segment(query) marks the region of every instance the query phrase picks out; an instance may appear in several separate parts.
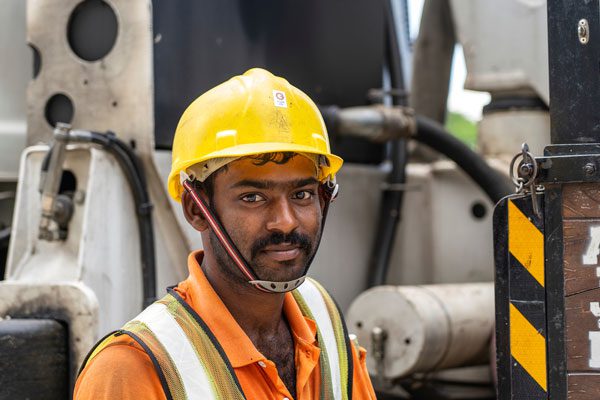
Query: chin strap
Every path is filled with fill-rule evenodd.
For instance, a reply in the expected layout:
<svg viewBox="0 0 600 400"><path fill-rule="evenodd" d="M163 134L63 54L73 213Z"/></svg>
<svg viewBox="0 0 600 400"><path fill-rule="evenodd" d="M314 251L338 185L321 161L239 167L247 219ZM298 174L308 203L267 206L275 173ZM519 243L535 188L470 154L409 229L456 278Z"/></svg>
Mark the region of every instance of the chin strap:
<svg viewBox="0 0 600 400"><path fill-rule="evenodd" d="M252 285L258 290L271 293L283 293L294 290L304 282L308 268L314 258L314 254L308 262L302 276L294 280L285 282L279 282L260 280L241 254L220 222L204 201L195 190L193 181L188 178L183 181L183 186L194 202L199 208L204 217L222 245L237 267L248 280L248 283ZM339 185L334 181L328 180L319 186L319 191L320 201L324 202L320 236L321 236L330 204L337 196Z"/></svg>

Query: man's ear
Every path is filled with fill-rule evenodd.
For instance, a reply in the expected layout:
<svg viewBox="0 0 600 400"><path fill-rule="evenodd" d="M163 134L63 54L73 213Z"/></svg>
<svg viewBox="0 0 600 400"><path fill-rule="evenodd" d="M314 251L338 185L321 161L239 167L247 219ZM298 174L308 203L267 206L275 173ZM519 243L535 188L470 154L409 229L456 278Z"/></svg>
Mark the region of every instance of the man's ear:
<svg viewBox="0 0 600 400"><path fill-rule="evenodd" d="M205 231L209 227L208 223L202 214L199 207L195 203L190 194L185 190L182 195L181 202L185 218L190 225L195 229L201 232Z"/></svg>

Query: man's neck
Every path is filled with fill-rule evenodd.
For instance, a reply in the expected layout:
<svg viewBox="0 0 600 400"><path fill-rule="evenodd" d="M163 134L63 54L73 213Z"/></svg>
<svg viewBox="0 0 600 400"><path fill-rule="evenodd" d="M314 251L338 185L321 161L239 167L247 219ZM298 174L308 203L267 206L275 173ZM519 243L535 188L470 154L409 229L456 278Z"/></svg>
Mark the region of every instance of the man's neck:
<svg viewBox="0 0 600 400"><path fill-rule="evenodd" d="M265 293L258 290L251 285L245 282L233 281L232 277L222 272L222 267L216 265L214 261L205 259L202 268L209 282L239 325L251 339L268 336L276 334L284 323L283 312L284 293Z"/></svg>
<svg viewBox="0 0 600 400"><path fill-rule="evenodd" d="M202 268L206 277L229 311L242 329L250 339L256 348L260 352L268 359L275 363L280 377L290 392L293 399L296 395L296 375L294 342L291 330L283 314L284 293L265 293L258 290L246 282L238 280L223 272L223 267L218 265L215 260L205 256Z"/></svg>

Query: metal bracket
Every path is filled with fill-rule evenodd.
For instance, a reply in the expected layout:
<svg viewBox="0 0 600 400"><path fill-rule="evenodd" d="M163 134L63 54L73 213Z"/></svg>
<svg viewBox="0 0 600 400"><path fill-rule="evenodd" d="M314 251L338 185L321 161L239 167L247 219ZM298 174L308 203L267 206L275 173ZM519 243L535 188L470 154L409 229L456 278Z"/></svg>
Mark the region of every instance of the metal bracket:
<svg viewBox="0 0 600 400"><path fill-rule="evenodd" d="M509 174L516 187L516 193L521 194L529 194L531 197L532 205L534 214L539 218L541 217L541 211L537 196L543 192L544 187L538 184L537 180L538 176L539 168L537 160L529 150L528 144L524 143L522 145L521 153L517 154L511 161ZM517 165L517 170L515 175L515 165Z"/></svg>
<svg viewBox="0 0 600 400"><path fill-rule="evenodd" d="M588 44L589 40L589 30L590 32L589 24L587 20L588 19L582 19L578 22L577 31L579 40L582 45L584 45Z"/></svg>
<svg viewBox="0 0 600 400"><path fill-rule="evenodd" d="M66 224L72 215L72 205L69 199L64 196L60 196L59 189L62 175L66 149L69 138L70 125L58 122L54 131L54 140L53 144L49 149L49 153L48 164L45 171L42 171L42 176L40 181L41 197L41 214L38 237L42 240L52 241L59 240L66 240L67 231L60 226Z"/></svg>
<svg viewBox="0 0 600 400"><path fill-rule="evenodd" d="M538 183L550 183L555 184L581 182L600 182L600 144L571 144L569 145L554 145L546 147L544 156L536 158L536 162L539 167L539 173L537 179Z"/></svg>

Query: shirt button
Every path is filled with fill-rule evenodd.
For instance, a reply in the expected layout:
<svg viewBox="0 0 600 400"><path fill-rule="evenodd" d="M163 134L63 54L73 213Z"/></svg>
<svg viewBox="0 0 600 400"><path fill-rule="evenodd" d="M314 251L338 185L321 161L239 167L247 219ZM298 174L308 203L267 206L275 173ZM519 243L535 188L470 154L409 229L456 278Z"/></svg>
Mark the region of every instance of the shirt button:
<svg viewBox="0 0 600 400"><path fill-rule="evenodd" d="M263 368L267 367L266 366L265 362L261 361L259 361L258 364Z"/></svg>

